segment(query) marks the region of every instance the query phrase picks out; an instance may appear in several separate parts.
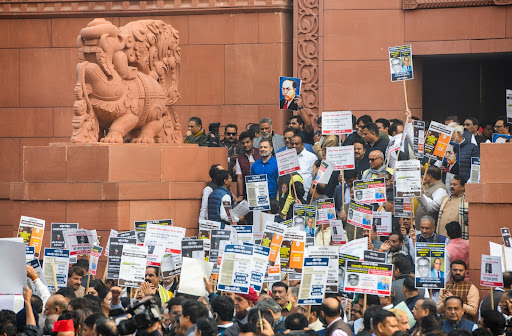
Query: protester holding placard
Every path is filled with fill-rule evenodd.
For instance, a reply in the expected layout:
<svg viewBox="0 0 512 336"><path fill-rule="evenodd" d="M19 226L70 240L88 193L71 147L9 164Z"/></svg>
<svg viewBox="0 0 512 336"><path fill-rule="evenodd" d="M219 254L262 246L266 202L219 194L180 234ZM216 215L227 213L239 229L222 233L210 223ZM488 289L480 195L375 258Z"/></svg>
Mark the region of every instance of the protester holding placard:
<svg viewBox="0 0 512 336"><path fill-rule="evenodd" d="M273 148L271 140L265 139L259 143L259 149L261 158L253 163L251 167L251 175L259 175L266 174L270 198L276 198L277 194L277 180L279 176L279 173L276 159L272 155Z"/></svg>
<svg viewBox="0 0 512 336"><path fill-rule="evenodd" d="M323 129L322 117L318 117L316 121L317 125L317 134L315 137L315 143L313 147L313 150L319 159L322 159L322 153L327 149L325 148L332 147L340 145L339 144L338 136L330 134L330 135L323 134L322 127Z"/></svg>
<svg viewBox="0 0 512 336"><path fill-rule="evenodd" d="M465 199L465 189L466 179L460 176L455 175L452 180L450 186L450 196L443 197L439 212L438 225L437 232L446 236L446 224L452 221L460 222L461 226L463 239L469 239L468 228L468 204Z"/></svg>
<svg viewBox="0 0 512 336"><path fill-rule="evenodd" d="M304 182L300 173L294 173L283 175L279 177L277 184L278 184L279 196L278 200L279 202L279 208L280 216L284 219L289 219L293 218L293 211L295 202L298 201L303 200L305 194L304 187ZM292 179L294 184L292 186Z"/></svg>
<svg viewBox="0 0 512 336"><path fill-rule="evenodd" d="M232 224L233 219L229 216L224 207L222 202L228 202L233 208L234 201L233 196L229 190L231 186L232 181L231 176L228 171L223 170L219 170L215 176L215 184L219 186L211 193L208 199L208 218L209 220L221 222L228 225Z"/></svg>
<svg viewBox="0 0 512 336"><path fill-rule="evenodd" d="M419 202L417 209L416 207L415 222L416 228L419 228L421 218L426 215L438 218L439 212L443 197L449 196L448 189L442 181L441 178L441 169L435 166L429 166L424 176L423 182L425 190L422 194L421 198L417 198Z"/></svg>
<svg viewBox="0 0 512 336"><path fill-rule="evenodd" d="M463 136L464 130L461 125L458 125L453 128L454 130L451 141L459 145L459 175L467 180L470 178L471 164L471 157L480 157L480 152L479 147L474 144L467 141Z"/></svg>

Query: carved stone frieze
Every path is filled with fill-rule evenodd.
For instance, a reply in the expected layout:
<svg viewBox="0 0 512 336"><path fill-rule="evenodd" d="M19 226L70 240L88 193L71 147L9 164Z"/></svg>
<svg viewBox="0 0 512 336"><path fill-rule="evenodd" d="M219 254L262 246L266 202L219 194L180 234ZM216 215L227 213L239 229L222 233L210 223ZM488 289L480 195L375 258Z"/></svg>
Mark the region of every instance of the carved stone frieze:
<svg viewBox="0 0 512 336"><path fill-rule="evenodd" d="M508 5L512 4L512 0L403 0L403 9L421 9L436 8L459 7L472 7L481 6L504 5Z"/></svg>

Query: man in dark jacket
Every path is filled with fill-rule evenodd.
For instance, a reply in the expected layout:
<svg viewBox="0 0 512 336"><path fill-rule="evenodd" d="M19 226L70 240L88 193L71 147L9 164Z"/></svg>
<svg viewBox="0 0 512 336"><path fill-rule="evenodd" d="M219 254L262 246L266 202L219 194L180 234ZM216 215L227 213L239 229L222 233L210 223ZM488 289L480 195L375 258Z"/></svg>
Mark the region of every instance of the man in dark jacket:
<svg viewBox="0 0 512 336"><path fill-rule="evenodd" d="M186 133L185 143L197 144L200 146L208 146L208 136L205 131L202 127L202 120L198 117L191 117L188 122L188 129L189 129Z"/></svg>
<svg viewBox="0 0 512 336"><path fill-rule="evenodd" d="M230 204L229 211L233 206L233 196L229 190L231 186L231 175L225 170L219 170L215 176L215 183L219 187L213 191L208 198L208 219L214 221L220 222L224 224L232 224L233 220L230 213L229 214L224 205L226 203Z"/></svg>
<svg viewBox="0 0 512 336"><path fill-rule="evenodd" d="M353 333L349 326L343 321L343 313L340 302L335 298L326 298L321 306L321 316L326 325L325 335L330 336L334 334L336 330L340 330L344 332L348 336L353 336Z"/></svg>
<svg viewBox="0 0 512 336"><path fill-rule="evenodd" d="M459 144L459 173L458 175L463 177L468 181L470 177L471 163L471 157L480 157L479 147L473 144L466 140L463 136L464 131L461 125L457 125L454 129L452 141Z"/></svg>

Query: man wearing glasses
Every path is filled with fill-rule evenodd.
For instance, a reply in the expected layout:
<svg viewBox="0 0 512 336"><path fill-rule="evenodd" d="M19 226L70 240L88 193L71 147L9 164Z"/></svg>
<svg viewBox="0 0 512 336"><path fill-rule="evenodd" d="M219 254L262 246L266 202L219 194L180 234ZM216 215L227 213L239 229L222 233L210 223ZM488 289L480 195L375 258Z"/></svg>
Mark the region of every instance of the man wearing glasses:
<svg viewBox="0 0 512 336"><path fill-rule="evenodd" d="M374 178L385 177L387 183L392 178L393 174L392 168L386 168L386 165L384 163L384 154L379 150L375 150L370 153L368 159L370 168L366 170L362 173L362 180L367 181Z"/></svg>
<svg viewBox="0 0 512 336"><path fill-rule="evenodd" d="M510 127L505 116L501 116L496 119L494 127L494 133L501 134L510 134Z"/></svg>

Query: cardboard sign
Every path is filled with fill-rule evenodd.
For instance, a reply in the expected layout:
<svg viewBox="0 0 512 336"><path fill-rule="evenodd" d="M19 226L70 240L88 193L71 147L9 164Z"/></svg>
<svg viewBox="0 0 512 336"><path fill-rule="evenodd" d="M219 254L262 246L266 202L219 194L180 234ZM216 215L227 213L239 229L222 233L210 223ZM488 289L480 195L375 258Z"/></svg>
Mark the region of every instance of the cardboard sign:
<svg viewBox="0 0 512 336"><path fill-rule="evenodd" d="M148 246L138 246L134 244L130 245L125 245L123 248L119 273L119 286L138 288L145 280L145 275L147 260L148 250Z"/></svg>
<svg viewBox="0 0 512 336"><path fill-rule="evenodd" d="M298 110L299 108L296 102L294 101L295 97L299 97L300 95L302 81L300 78L288 77L284 77L279 77L280 93L279 97L280 101L280 109L285 110Z"/></svg>
<svg viewBox="0 0 512 336"><path fill-rule="evenodd" d="M507 121L508 123L512 123L512 90L510 89L506 89L506 105L507 117Z"/></svg>
<svg viewBox="0 0 512 336"><path fill-rule="evenodd" d="M253 225L237 225L233 226L237 233L238 237L238 242L239 244L243 244L244 242L249 243L254 243L253 232Z"/></svg>
<svg viewBox="0 0 512 336"><path fill-rule="evenodd" d="M111 237L109 247L109 254L107 264L108 265L107 270L107 274L106 279L119 279L119 274L121 263L121 258L124 245L135 245L137 241L135 238L125 238Z"/></svg>
<svg viewBox="0 0 512 336"><path fill-rule="evenodd" d="M331 147L326 147L326 161L330 162L333 166L333 170L346 170L355 169L354 146L350 145L351 146Z"/></svg>
<svg viewBox="0 0 512 336"><path fill-rule="evenodd" d="M424 155L429 158L441 161L444 159L447 147L449 145L454 129L443 124L433 121L431 121L427 134L425 144L425 151Z"/></svg>
<svg viewBox="0 0 512 336"><path fill-rule="evenodd" d="M317 210L316 206L311 205L295 204L294 207L293 225L291 226L296 230L302 230L306 231L308 237L313 237L316 229L316 210Z"/></svg>
<svg viewBox="0 0 512 336"><path fill-rule="evenodd" d="M220 268L219 280L218 285L218 290L244 294L248 294L250 286L251 269L253 254L253 247L245 245L234 245L228 244L225 248Z"/></svg>
<svg viewBox="0 0 512 336"><path fill-rule="evenodd" d="M182 269L182 258L181 254L171 253L166 253L163 257L161 263L161 270L163 279L168 279L181 273ZM191 257L186 259L192 259Z"/></svg>
<svg viewBox="0 0 512 336"><path fill-rule="evenodd" d="M181 243L182 247L181 246L182 250L181 256L191 258L197 259L204 260L205 256L204 251L204 240L198 239L193 239L187 240L183 239Z"/></svg>
<svg viewBox="0 0 512 336"><path fill-rule="evenodd" d="M103 250L104 249L100 246L94 245L91 247L91 251L89 261L89 273L96 276L98 264L99 258L100 257Z"/></svg>
<svg viewBox="0 0 512 336"><path fill-rule="evenodd" d="M327 198L329 199L319 200L317 202L317 208L316 225L327 225L329 224L331 220L336 220L336 213L334 199L332 198Z"/></svg>
<svg viewBox="0 0 512 336"><path fill-rule="evenodd" d="M423 121L414 120L413 123L413 149L415 157L419 159L423 158L424 154L425 138L425 122Z"/></svg>
<svg viewBox="0 0 512 336"><path fill-rule="evenodd" d="M267 271L268 267L268 263L270 252L270 248L259 245L251 244L244 242L243 245L252 246L253 248L253 256L252 260L251 269L250 285L256 292L260 292L262 288L264 277Z"/></svg>
<svg viewBox="0 0 512 336"><path fill-rule="evenodd" d="M322 161L314 180L313 179L313 184L316 185L319 183L323 184L327 184L329 181L333 171L333 165L325 161Z"/></svg>
<svg viewBox="0 0 512 336"><path fill-rule="evenodd" d="M347 218L347 222L352 225L366 229L371 229L373 212L372 209L373 209L372 205L360 203L352 201L349 206L349 209Z"/></svg>
<svg viewBox="0 0 512 336"><path fill-rule="evenodd" d="M354 190L354 195L355 201L363 203L377 203L386 201L386 191L385 178L378 178L365 181L361 180L357 180L353 182Z"/></svg>
<svg viewBox="0 0 512 336"><path fill-rule="evenodd" d="M67 282L69 267L69 263L70 251L65 249L45 248L44 251L44 257L43 270L44 276L50 292L56 291L55 284L55 279L57 280L57 289L63 288L67 286Z"/></svg>
<svg viewBox="0 0 512 336"><path fill-rule="evenodd" d="M363 237L363 238L352 240L343 245L339 247L339 250L340 254L345 254L353 256L358 257L360 261L364 260L364 252L368 247L368 237Z"/></svg>
<svg viewBox="0 0 512 336"><path fill-rule="evenodd" d="M73 230L67 230L63 231L64 238L65 244L70 253L71 256L78 255L83 255L90 254L91 248L94 244L98 245L98 242L96 230L75 229Z"/></svg>
<svg viewBox="0 0 512 336"><path fill-rule="evenodd" d="M209 261L214 264L212 273L218 274L219 270L219 264L220 266L219 258L221 258L225 247L229 242L231 238L231 230L211 230L211 237Z"/></svg>
<svg viewBox="0 0 512 336"><path fill-rule="evenodd" d="M394 201L394 217L410 218L414 216L413 204L411 202L411 198L395 198Z"/></svg>
<svg viewBox="0 0 512 336"><path fill-rule="evenodd" d="M134 223L134 227L136 234L137 241L137 245L142 246L144 245L146 233L146 228L148 224L168 225L171 226L173 225L172 219L163 219L159 220L136 221Z"/></svg>
<svg viewBox="0 0 512 336"><path fill-rule="evenodd" d="M365 250L364 253L364 261L371 262L382 263L386 263L387 259L387 254L384 252L379 252L375 251Z"/></svg>
<svg viewBox="0 0 512 336"><path fill-rule="evenodd" d="M345 276L346 262L347 260L360 261L360 257L354 256L340 252L339 254L338 275L338 291L343 291L344 289Z"/></svg>
<svg viewBox="0 0 512 336"><path fill-rule="evenodd" d="M412 59L412 50L411 45L403 45L405 46L388 47L391 76L391 81L394 82L399 81L410 80L414 78Z"/></svg>
<svg viewBox="0 0 512 336"><path fill-rule="evenodd" d="M471 159L470 178L468 182L471 183L480 183L480 158L478 157L472 157Z"/></svg>
<svg viewBox="0 0 512 336"><path fill-rule="evenodd" d="M245 177L245 182L247 195L247 199L250 211L257 210L270 210L270 202L268 186L267 179L267 175L250 175Z"/></svg>
<svg viewBox="0 0 512 336"><path fill-rule="evenodd" d="M261 245L265 246L270 248L269 263L270 266L275 266L277 259L283 239L284 239L284 235L286 231L286 227L281 224L274 223L266 225Z"/></svg>
<svg viewBox="0 0 512 336"><path fill-rule="evenodd" d="M391 292L391 288L393 268L393 264L366 262L347 260L346 263L346 269L344 285L344 291L349 292L369 294L377 295L390 296Z"/></svg>
<svg viewBox="0 0 512 336"><path fill-rule="evenodd" d="M19 225L18 234L17 236L22 238L26 246L35 246L35 257L38 258L40 253L44 232L45 224L45 220L25 216L21 216Z"/></svg>
<svg viewBox="0 0 512 336"><path fill-rule="evenodd" d="M337 246L311 246L306 249L306 258L312 258L329 257L329 266L326 281L326 293L338 293L339 280L338 276L339 272L339 250Z"/></svg>
<svg viewBox="0 0 512 336"><path fill-rule="evenodd" d="M500 228L501 232L502 238L506 247L511 247L512 245L512 240L509 228Z"/></svg>
<svg viewBox="0 0 512 336"><path fill-rule="evenodd" d="M503 287L503 274L501 257L497 256L482 255L481 264L481 270L480 285L482 286L499 287Z"/></svg>
<svg viewBox="0 0 512 336"><path fill-rule="evenodd" d="M377 232L377 236L388 236L391 234L392 230L392 213L390 212L380 212L375 211L373 214L372 219L373 223L376 227Z"/></svg>
<svg viewBox="0 0 512 336"><path fill-rule="evenodd" d="M331 135L350 134L353 132L352 117L352 111L337 111L333 112L322 112L322 135Z"/></svg>
<svg viewBox="0 0 512 336"><path fill-rule="evenodd" d="M162 258L165 253L172 253L181 254L181 240L185 237L186 229L179 227L156 224L147 224L144 246L148 246L148 252L147 259L148 265L159 266Z"/></svg>
<svg viewBox="0 0 512 336"><path fill-rule="evenodd" d="M391 137L386 150L386 156L387 156L394 152L398 151L401 147L403 134L397 134L396 136L392 137Z"/></svg>
<svg viewBox="0 0 512 336"><path fill-rule="evenodd" d="M331 231L331 237L332 245L337 246L342 245L347 243L344 231L343 224L341 220L332 220L330 221Z"/></svg>
<svg viewBox="0 0 512 336"><path fill-rule="evenodd" d="M0 277L0 294L5 295L23 294L23 289L27 284L26 253L26 248L24 243L17 241L0 240L0 247L0 268L2 271L2 277Z"/></svg>
<svg viewBox="0 0 512 336"><path fill-rule="evenodd" d="M64 238L63 231L70 230L74 230L79 228L79 224L77 223L51 223L51 237L50 246L51 248L55 248L64 249L65 247L65 243Z"/></svg>
<svg viewBox="0 0 512 336"><path fill-rule="evenodd" d="M280 252L280 259L281 271L287 273L302 273L302 268L304 255L306 232L302 231L296 231L288 230L285 234L281 245Z"/></svg>
<svg viewBox="0 0 512 336"><path fill-rule="evenodd" d="M113 238L117 237L118 233L118 231L112 229L111 228L110 233L106 246L105 247L104 254L107 258L109 255L109 253L110 239Z"/></svg>
<svg viewBox="0 0 512 336"><path fill-rule="evenodd" d="M222 223L213 221L200 219L199 222L199 239L205 240L204 241L204 243L205 261L209 261L210 248L210 244L211 230L216 229L220 229Z"/></svg>
<svg viewBox="0 0 512 336"><path fill-rule="evenodd" d="M276 154L277 165L278 165L279 176L286 175L300 170L300 166L299 163L296 148L291 148L293 149L288 149L283 151Z"/></svg>
<svg viewBox="0 0 512 336"><path fill-rule="evenodd" d="M298 305L321 305L325 295L327 275L329 268L329 258L304 258L303 270L303 274L299 289L298 300Z"/></svg>
<svg viewBox="0 0 512 336"><path fill-rule="evenodd" d="M489 242L490 255L493 256L498 256L501 258L502 262L502 270L507 271L512 271L512 248L502 245L491 242Z"/></svg>
<svg viewBox="0 0 512 336"><path fill-rule="evenodd" d="M416 288L429 288L436 289L445 288L446 284L445 270L450 266L445 264L446 246L444 243L435 243L417 242L416 245L415 268L415 280Z"/></svg>
<svg viewBox="0 0 512 336"><path fill-rule="evenodd" d="M395 176L395 197L403 198L408 197L421 197L422 190L421 168L419 160L406 160L404 161L397 161L396 165Z"/></svg>

